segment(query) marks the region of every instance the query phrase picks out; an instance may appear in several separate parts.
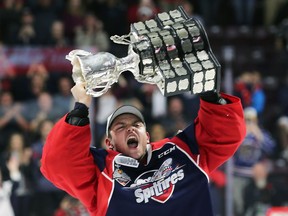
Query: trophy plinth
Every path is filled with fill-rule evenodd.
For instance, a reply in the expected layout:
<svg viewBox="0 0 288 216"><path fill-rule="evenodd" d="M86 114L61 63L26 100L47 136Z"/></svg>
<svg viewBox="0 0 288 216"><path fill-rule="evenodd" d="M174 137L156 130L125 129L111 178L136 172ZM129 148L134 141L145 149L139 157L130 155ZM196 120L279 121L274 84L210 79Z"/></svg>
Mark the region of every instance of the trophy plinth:
<svg viewBox="0 0 288 216"><path fill-rule="evenodd" d="M157 14L154 19L131 24L130 34L122 36L112 36L111 39L116 43L129 45L128 54L125 58L118 58L111 54L106 52L98 53L94 55L82 50L74 50L66 57L73 64L72 77L75 82L85 82L88 94L97 97L105 93L118 79L121 73L125 71L131 71L138 82L156 84L164 96L169 96L187 92L194 94L199 94L211 91L218 92L220 88L220 72L221 66L212 52L206 32L200 21L192 17L188 17L183 9L180 5L176 10Z"/></svg>

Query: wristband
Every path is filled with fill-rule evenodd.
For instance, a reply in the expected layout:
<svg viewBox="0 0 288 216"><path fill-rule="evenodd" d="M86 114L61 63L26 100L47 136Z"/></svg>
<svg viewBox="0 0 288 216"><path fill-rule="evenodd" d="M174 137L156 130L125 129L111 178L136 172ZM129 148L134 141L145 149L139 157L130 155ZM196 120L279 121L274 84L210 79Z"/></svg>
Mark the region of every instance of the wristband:
<svg viewBox="0 0 288 216"><path fill-rule="evenodd" d="M224 105L230 103L227 100L222 97L221 96L219 93L215 92L207 92L200 94L200 98L205 101L208 102L216 104L219 104Z"/></svg>
<svg viewBox="0 0 288 216"><path fill-rule="evenodd" d="M69 113L68 114L65 120L68 123L72 125L83 126L89 124L89 120L88 116L89 112L88 113L88 108L85 104L77 102L76 102L73 110Z"/></svg>

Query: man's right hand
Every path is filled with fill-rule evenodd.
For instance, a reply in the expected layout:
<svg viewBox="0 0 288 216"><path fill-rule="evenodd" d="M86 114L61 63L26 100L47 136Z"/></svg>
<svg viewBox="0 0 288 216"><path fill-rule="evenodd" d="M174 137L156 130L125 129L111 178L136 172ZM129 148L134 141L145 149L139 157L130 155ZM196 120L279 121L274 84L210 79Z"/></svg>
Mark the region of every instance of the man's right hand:
<svg viewBox="0 0 288 216"><path fill-rule="evenodd" d="M87 94L86 92L85 85L84 83L76 83L72 88L71 90L72 94L75 99L76 102L82 103L84 104L89 108L91 104L92 98L92 96Z"/></svg>

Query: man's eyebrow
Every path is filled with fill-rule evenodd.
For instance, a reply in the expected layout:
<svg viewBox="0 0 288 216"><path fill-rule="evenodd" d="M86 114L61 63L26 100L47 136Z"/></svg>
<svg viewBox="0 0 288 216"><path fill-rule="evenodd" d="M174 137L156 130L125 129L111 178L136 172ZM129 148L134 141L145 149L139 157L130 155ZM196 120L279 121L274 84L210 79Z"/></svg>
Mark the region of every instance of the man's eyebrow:
<svg viewBox="0 0 288 216"><path fill-rule="evenodd" d="M112 124L115 126L120 125L124 125L126 123L122 121L118 121Z"/></svg>
<svg viewBox="0 0 288 216"><path fill-rule="evenodd" d="M126 120L120 120L112 124L115 126L119 125L123 125L128 124L124 121ZM136 120L132 121L132 124L140 123L144 123L139 119L134 119Z"/></svg>
<svg viewBox="0 0 288 216"><path fill-rule="evenodd" d="M136 119L134 123L143 123L140 119L137 119L137 121Z"/></svg>

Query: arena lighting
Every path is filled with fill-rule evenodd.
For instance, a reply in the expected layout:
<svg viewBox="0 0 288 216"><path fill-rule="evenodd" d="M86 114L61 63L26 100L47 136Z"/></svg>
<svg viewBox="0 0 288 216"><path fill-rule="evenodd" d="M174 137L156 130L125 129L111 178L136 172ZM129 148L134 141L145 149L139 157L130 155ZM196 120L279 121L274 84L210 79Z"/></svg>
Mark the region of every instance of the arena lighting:
<svg viewBox="0 0 288 216"><path fill-rule="evenodd" d="M72 76L75 82L80 81L87 83L87 93L97 97L103 94L110 88L113 83L117 82L120 74L125 71L131 71L138 82L156 84L163 95L166 96L176 95L185 92L190 92L193 94L200 94L205 92L214 91L218 92L220 87L220 72L221 66L212 52L206 32L200 21L193 17L189 17L180 5L176 10L157 14L154 19L131 24L129 34L122 36L112 36L111 39L116 43L129 45L128 54L125 58L118 58L111 54L106 52L102 52L95 55L82 50L72 50L66 58L71 61L73 68L73 72ZM78 62L74 60L75 56Z"/></svg>

